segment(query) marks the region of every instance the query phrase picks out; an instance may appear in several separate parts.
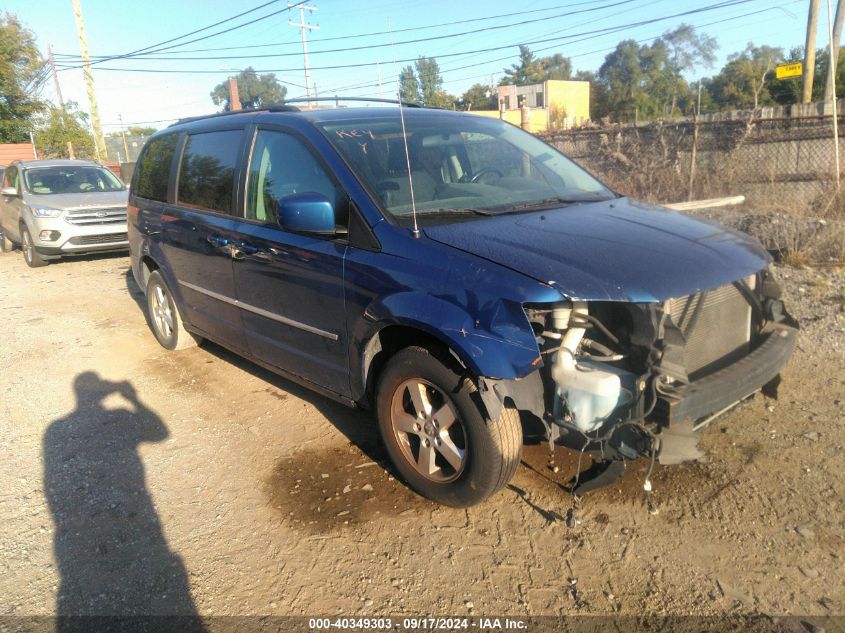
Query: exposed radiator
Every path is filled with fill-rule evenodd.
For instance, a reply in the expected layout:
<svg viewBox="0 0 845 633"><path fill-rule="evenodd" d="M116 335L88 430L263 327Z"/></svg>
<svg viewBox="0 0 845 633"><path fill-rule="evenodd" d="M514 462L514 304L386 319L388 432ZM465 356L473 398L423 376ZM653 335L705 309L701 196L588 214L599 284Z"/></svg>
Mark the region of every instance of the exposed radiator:
<svg viewBox="0 0 845 633"><path fill-rule="evenodd" d="M752 313L750 304L732 283L710 291L671 300L669 308L673 321L680 329L686 338L685 363L691 379L710 373L730 364L749 352ZM750 288L754 288L755 276L744 279Z"/></svg>

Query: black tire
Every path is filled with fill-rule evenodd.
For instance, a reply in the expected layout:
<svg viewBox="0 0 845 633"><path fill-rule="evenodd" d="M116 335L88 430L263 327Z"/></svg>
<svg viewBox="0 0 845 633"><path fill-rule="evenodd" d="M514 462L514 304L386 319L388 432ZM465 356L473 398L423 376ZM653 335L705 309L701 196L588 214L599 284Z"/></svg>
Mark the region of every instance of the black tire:
<svg viewBox="0 0 845 633"><path fill-rule="evenodd" d="M14 247L14 243L8 237L6 233L0 225L0 253L7 253L12 251Z"/></svg>
<svg viewBox="0 0 845 633"><path fill-rule="evenodd" d="M162 276L157 270L150 274L146 287L147 307L147 316L149 325L158 342L165 348L169 350L180 350L196 346L202 340L186 330L183 323L178 307L169 289Z"/></svg>
<svg viewBox="0 0 845 633"><path fill-rule="evenodd" d="M42 267L47 265L48 261L43 258L35 249L32 238L27 228L24 225L21 229L21 247L25 261L29 267L34 268Z"/></svg>
<svg viewBox="0 0 845 633"><path fill-rule="evenodd" d="M377 419L383 440L392 462L409 485L422 495L442 504L455 507L465 507L479 503L503 487L512 477L520 461L522 449L522 430L518 412L513 409L504 409L498 420L488 420L481 410L475 386L470 380L442 363L424 348L412 347L400 351L388 363L379 380L376 398Z"/></svg>

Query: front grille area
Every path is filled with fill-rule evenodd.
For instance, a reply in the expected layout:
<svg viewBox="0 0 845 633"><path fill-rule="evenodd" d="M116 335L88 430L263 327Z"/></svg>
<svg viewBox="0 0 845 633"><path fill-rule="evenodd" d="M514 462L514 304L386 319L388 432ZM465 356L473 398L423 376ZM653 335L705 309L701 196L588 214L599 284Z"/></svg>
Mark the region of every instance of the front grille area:
<svg viewBox="0 0 845 633"><path fill-rule="evenodd" d="M67 212L65 219L68 223L76 225L97 225L125 223L127 219L127 209L124 207L94 208L78 209Z"/></svg>
<svg viewBox="0 0 845 633"><path fill-rule="evenodd" d="M673 322L678 326L686 338L685 363L691 379L710 373L730 364L748 353L751 328L751 307L740 291L732 283L710 291L672 300L669 307ZM744 280L753 288L754 277Z"/></svg>
<svg viewBox="0 0 845 633"><path fill-rule="evenodd" d="M107 244L118 243L127 241L128 237L128 233L117 233L115 234L79 236L73 237L69 240L70 244L78 246Z"/></svg>

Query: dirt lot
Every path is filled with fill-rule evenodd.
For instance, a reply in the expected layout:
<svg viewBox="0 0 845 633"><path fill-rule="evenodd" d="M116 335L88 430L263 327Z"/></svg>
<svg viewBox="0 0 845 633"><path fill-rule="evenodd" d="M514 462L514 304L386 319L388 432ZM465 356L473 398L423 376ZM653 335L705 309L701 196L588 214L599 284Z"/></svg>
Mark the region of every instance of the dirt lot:
<svg viewBox="0 0 845 633"><path fill-rule="evenodd" d="M634 464L616 485L585 498L579 527L570 530L562 519L571 502L560 487L574 471L574 454L558 450L559 474L549 470L546 445L526 445L524 462L510 486L483 505L467 510L444 509L414 495L390 474L369 417L315 395L211 345L172 354L159 347L147 328L125 257L92 257L30 270L16 252L0 257L0 313L5 323L0 351L0 448L0 615L179 613L209 615L299 614L388 615L748 614L845 615L845 507L845 272L781 269L793 313L804 326L799 350L789 367L777 402L758 397L722 419L701 438L709 457L705 463L655 469L654 482L659 515L648 514L641 486L646 464Z"/></svg>

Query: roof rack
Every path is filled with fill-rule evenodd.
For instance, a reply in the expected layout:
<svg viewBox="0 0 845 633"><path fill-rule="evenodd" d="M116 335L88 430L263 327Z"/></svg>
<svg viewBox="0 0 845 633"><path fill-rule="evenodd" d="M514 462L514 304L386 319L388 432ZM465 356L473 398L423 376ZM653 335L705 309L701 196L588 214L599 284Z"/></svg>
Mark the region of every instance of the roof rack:
<svg viewBox="0 0 845 633"><path fill-rule="evenodd" d="M382 98L348 97L334 96L332 97L302 97L291 99L286 99L284 103L328 102L326 101L337 102L341 101L364 102L387 103L405 107L422 108L420 104L413 102Z"/></svg>
<svg viewBox="0 0 845 633"><path fill-rule="evenodd" d="M185 123L213 118L222 117L233 115L257 113L258 112L297 112L301 110L295 106L289 106L282 103L278 104L272 104L256 108L243 109L190 117L182 118L173 123L169 127Z"/></svg>
<svg viewBox="0 0 845 633"><path fill-rule="evenodd" d="M183 118L179 119L168 127L196 121L228 116L261 112L300 112L300 108L287 104L296 103L323 102L335 102L344 101L385 103L414 108L423 108L419 103L381 98L347 97L333 97L305 97L286 100L281 103L271 104L257 108L243 109Z"/></svg>

